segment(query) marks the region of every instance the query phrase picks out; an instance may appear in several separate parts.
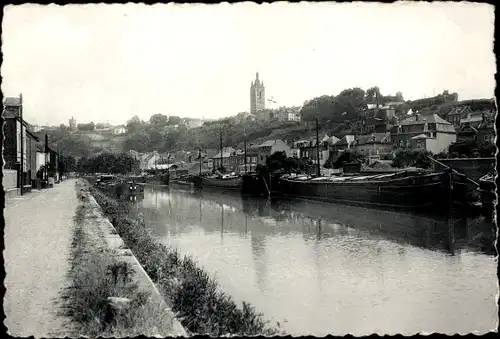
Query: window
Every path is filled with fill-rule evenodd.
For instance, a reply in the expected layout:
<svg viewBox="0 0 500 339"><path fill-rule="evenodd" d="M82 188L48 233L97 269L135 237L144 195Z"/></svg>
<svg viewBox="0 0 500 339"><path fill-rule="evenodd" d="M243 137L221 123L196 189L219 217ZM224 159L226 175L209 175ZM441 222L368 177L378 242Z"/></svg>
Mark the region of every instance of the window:
<svg viewBox="0 0 500 339"><path fill-rule="evenodd" d="M416 143L417 147L418 148L422 148L422 144L421 141L417 141L417 145Z"/></svg>

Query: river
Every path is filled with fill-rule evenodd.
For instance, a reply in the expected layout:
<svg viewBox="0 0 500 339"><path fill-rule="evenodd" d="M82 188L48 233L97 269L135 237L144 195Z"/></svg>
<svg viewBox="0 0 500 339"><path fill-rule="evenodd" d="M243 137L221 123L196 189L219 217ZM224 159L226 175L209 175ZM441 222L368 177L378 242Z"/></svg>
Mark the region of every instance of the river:
<svg viewBox="0 0 500 339"><path fill-rule="evenodd" d="M276 322L291 335L364 335L373 333L410 335L416 333L485 333L497 328L497 292L496 259L494 255L471 245L471 240L482 232L491 233L491 225L471 224L467 221L456 221L453 238L448 231L448 222L391 212L303 201L254 199L226 193L193 193L170 189L146 187L143 199L137 202L137 206L144 214L146 225L159 240L193 256L206 271L215 276L222 289L238 302L248 301L270 321Z"/></svg>

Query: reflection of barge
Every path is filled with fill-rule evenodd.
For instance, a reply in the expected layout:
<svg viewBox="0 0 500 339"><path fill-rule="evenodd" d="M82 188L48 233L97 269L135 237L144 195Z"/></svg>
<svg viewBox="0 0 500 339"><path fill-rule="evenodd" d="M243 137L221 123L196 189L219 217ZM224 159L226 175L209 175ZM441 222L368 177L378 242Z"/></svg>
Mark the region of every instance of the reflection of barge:
<svg viewBox="0 0 500 339"><path fill-rule="evenodd" d="M443 212L447 211L453 200L466 200L466 185L452 185L452 182L466 182L466 177L454 174L449 170L437 173L430 173L424 170L416 169L408 169L397 173L362 176L353 176L322 178L311 179L307 177L297 178L282 178L282 187L285 195L298 197L309 198L330 202L335 202L377 207L400 208L414 210L439 210Z"/></svg>
<svg viewBox="0 0 500 339"><path fill-rule="evenodd" d="M228 177L220 176L213 176L211 177L203 177L201 183L203 188L213 188L227 190L236 191L241 192L243 181L240 176L226 176Z"/></svg>

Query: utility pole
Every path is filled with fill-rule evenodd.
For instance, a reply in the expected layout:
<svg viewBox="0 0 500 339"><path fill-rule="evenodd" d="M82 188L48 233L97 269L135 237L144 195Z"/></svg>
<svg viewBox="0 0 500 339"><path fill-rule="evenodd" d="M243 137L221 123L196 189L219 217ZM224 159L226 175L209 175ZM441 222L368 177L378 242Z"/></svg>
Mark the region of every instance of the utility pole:
<svg viewBox="0 0 500 339"><path fill-rule="evenodd" d="M48 136L49 135L45 134L45 179L47 186L48 184L48 169L50 157L49 156L48 140Z"/></svg>
<svg viewBox="0 0 500 339"><path fill-rule="evenodd" d="M320 149L319 140L319 131L318 122L318 118L316 118L316 141L317 159L317 172L318 178L321 174L320 169L320 152L319 147Z"/></svg>
<svg viewBox="0 0 500 339"><path fill-rule="evenodd" d="M20 141L20 150L21 154L20 161L20 195L23 195L24 181L24 148L23 117L23 100L22 93L19 94L20 104L19 112L20 114L20 132L21 136Z"/></svg>

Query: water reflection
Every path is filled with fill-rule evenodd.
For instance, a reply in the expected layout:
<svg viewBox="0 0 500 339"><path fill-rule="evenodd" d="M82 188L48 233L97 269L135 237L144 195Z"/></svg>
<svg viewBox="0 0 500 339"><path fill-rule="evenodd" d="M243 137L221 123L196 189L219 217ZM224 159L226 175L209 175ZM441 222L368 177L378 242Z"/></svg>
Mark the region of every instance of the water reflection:
<svg viewBox="0 0 500 339"><path fill-rule="evenodd" d="M238 301L249 301L269 318L280 322L289 333L296 335L354 334L361 335L374 332L390 334L398 333L409 334L422 331L451 333L489 330L496 325L496 265L493 257L482 253L484 249L470 246L471 239L492 230L491 226L475 224L465 221L455 221L454 256L451 255L447 221L430 219L402 214L329 204L280 200L256 199L227 194L208 194L150 189L145 192L143 201L135 206L143 211L147 226L160 240L180 248L182 252L191 254L210 272L216 276L223 289Z"/></svg>

